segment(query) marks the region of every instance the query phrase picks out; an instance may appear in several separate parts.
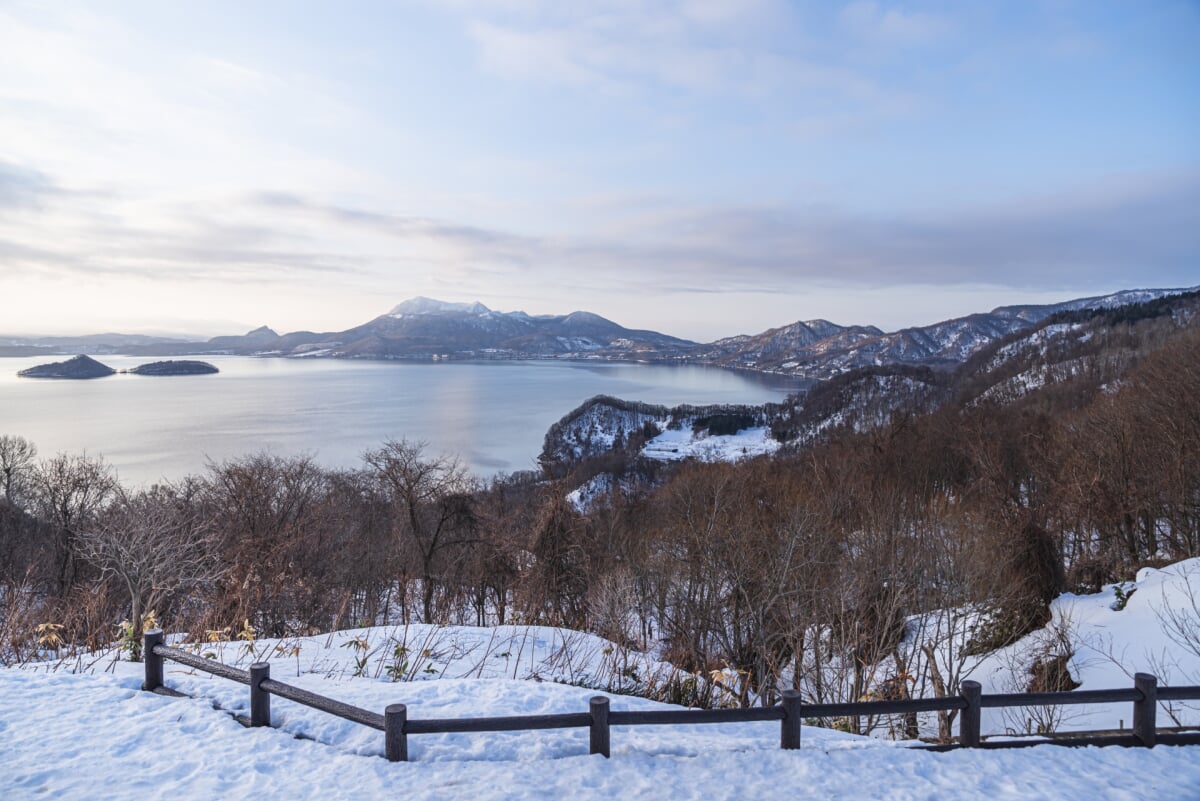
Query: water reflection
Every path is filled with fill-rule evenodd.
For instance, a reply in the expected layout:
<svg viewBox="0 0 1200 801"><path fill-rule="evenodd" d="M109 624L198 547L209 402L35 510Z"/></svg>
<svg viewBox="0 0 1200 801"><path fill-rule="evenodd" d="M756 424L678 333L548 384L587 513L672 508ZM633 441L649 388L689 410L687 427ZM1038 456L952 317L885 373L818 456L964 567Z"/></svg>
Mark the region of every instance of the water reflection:
<svg viewBox="0 0 1200 801"><path fill-rule="evenodd" d="M795 380L702 367L578 362L455 362L434 364L366 361L262 359L226 356L205 358L222 370L218 375L163 377L120 375L89 381L17 379L16 372L47 358L0 358L0 433L18 434L36 443L43 457L60 451L98 453L118 467L122 480L133 485L202 471L208 459L223 460L263 450L285 455L309 453L326 466L351 467L359 464L362 453L391 437L427 441L433 453L458 454L473 471L482 475L533 468L547 427L585 400L599 393L654 403L759 403L777 400L799 387ZM99 359L119 371L149 361L143 358L108 356Z"/></svg>

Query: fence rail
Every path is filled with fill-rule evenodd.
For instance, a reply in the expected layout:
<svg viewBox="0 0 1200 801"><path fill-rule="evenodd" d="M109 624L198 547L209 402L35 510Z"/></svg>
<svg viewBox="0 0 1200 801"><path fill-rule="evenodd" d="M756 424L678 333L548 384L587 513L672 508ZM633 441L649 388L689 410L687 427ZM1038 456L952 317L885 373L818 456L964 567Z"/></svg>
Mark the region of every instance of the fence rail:
<svg viewBox="0 0 1200 801"><path fill-rule="evenodd" d="M801 722L806 718L865 716L959 710L959 742L919 746L927 750L944 751L962 747L1007 748L1044 744L1072 746L1105 745L1153 747L1157 744L1200 744L1200 732L1158 733L1156 720L1158 701L1200 699L1200 686L1159 687L1155 675L1136 673L1133 688L1062 692L983 695L978 682L962 681L959 695L940 698L824 704L804 704L798 691L784 690L779 706L743 709L611 711L606 696L591 697L588 712L542 715L408 720L406 704L390 704L382 715L272 679L269 663L255 663L245 671L164 644L162 630L145 632L144 648L145 672L144 691L164 689L164 662L168 660L250 686L250 726L270 726L270 697L275 695L385 733L385 755L389 761L408 761L408 735L589 728L589 753L609 756L612 726L670 725L779 721L781 749L790 750L801 748ZM986 708L1011 708L1116 702L1133 704L1133 726L1128 734L1029 741L983 741L981 737L981 709Z"/></svg>

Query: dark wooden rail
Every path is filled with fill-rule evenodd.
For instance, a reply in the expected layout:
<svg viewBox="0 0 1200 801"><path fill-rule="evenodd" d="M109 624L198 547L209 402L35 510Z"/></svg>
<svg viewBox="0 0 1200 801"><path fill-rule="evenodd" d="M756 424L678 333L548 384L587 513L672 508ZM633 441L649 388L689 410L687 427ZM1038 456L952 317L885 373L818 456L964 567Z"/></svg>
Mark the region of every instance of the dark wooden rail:
<svg viewBox="0 0 1200 801"><path fill-rule="evenodd" d="M243 671L165 644L161 629L144 633L145 690L153 691L164 687L164 659L250 686L251 726L270 726L270 699L273 694L385 733L385 754L389 761L408 761L408 734L463 733L589 728L589 753L609 756L612 726L672 725L779 721L781 749L790 750L801 748L801 721L806 718L868 716L949 710L960 710L958 742L916 747L938 751L964 747L1009 748L1045 744L1073 746L1089 745L1150 746L1161 744L1200 744L1200 733L1157 733L1156 717L1158 701L1200 699L1200 686L1159 687L1154 675L1137 673L1133 688L1088 691L982 695L978 682L962 681L958 697L823 704L803 704L799 691L786 690L779 706L742 709L611 711L608 697L591 697L588 712L521 716L409 720L405 704L388 705L383 716L270 678L270 663L256 663ZM1133 703L1133 727L1129 734L1044 740L982 742L980 727L982 709L1059 705L1110 703Z"/></svg>

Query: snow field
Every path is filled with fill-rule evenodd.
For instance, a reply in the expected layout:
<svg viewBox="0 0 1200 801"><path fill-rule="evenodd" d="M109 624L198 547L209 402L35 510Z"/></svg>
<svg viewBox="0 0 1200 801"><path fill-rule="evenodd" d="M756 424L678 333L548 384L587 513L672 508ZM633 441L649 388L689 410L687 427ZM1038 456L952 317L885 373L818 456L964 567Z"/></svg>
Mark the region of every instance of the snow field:
<svg viewBox="0 0 1200 801"><path fill-rule="evenodd" d="M359 742L324 743L332 729L313 731L322 741L297 740L288 729L246 729L204 699L171 698L139 691L137 675L77 674L0 670L0 742L0 795L10 801L47 797L64 800L121 798L230 799L354 799L399 796L409 799L589 799L593 798L718 799L1042 799L1185 800L1200 797L1200 763L1193 748L1069 749L1049 746L1006 752L968 751L938 754L806 729L802 751L779 751L776 725L740 724L741 733L717 732L722 726L613 729L613 759L586 755L586 735L580 731L505 735L470 735L470 749L450 748L453 735L410 736L413 763L390 763L378 756L383 736L370 730L372 746ZM413 704L427 711L475 708L483 695L492 711L524 709L536 704L549 711L577 710L590 691L542 684L530 696L509 682L434 681L400 685L358 681L359 686L388 689L388 700L396 700L396 689L419 690ZM326 693L343 694L348 687L325 688ZM275 699L285 719L293 714Z"/></svg>

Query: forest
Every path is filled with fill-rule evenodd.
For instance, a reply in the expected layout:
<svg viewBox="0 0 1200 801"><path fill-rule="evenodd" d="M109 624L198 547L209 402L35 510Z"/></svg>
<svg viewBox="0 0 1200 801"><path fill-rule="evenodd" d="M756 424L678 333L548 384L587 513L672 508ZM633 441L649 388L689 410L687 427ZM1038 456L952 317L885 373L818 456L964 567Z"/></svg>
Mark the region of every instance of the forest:
<svg viewBox="0 0 1200 801"><path fill-rule="evenodd" d="M892 373L883 404L879 370L859 371L813 389L808 413L837 407L837 424L809 425L803 397L794 401L790 440L776 455L728 463L651 464L637 455L642 439L632 435L612 450L544 471L482 480L417 442L391 440L367 452L354 470L327 470L308 458L255 454L211 465L201 474L139 490L122 487L102 458L72 454L43 455L17 432L0 435L0 662L23 663L43 648L49 625L59 641L85 649L138 638L148 613L162 626L198 639L248 626L272 638L409 620L462 625L543 624L594 632L627 649L652 650L693 678L646 692L694 705L773 703L783 688L798 687L813 702L949 694L966 675L966 656L1001 647L1048 623L1050 601L1063 591L1088 592L1132 577L1138 569L1200 555L1200 326L1195 295L1134 311L1076 314L986 349L953 373ZM1067 638L1027 666L1027 689L1070 689ZM567 498L570 490L603 473L610 491L583 507ZM1045 346L1047 332L1066 328L1073 334L1058 350Z"/></svg>

